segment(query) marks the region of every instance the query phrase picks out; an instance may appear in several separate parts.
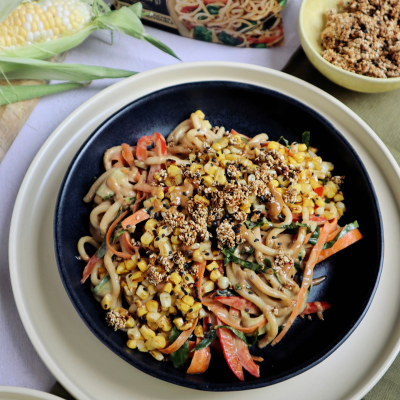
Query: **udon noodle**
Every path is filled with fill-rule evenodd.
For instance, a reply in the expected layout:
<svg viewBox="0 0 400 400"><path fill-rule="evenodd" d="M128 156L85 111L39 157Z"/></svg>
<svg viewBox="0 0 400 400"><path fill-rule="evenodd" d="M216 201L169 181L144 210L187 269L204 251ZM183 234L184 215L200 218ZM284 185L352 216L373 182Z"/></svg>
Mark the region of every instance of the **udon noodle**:
<svg viewBox="0 0 400 400"><path fill-rule="evenodd" d="M274 45L283 39L283 34L281 14L281 7L277 0L176 0L175 10L178 15L179 20L190 30L190 37L205 41L230 45L241 47L265 47Z"/></svg>
<svg viewBox="0 0 400 400"><path fill-rule="evenodd" d="M252 138L231 130L212 125L201 111L196 111L169 134L167 141L158 133L141 137L136 145L124 144L106 150L103 160L105 172L95 181L83 201L94 204L90 216L90 235L80 238L77 251L85 262L82 283L89 277L94 297L106 312L106 321L113 329L127 332L127 347L149 353L157 360L171 360L177 368L185 368L189 374L206 372L211 359L210 344L216 348L221 345L229 367L239 379L244 379L243 368L259 377L259 358L250 356L248 346L257 343L259 348L279 343L297 318L316 314L320 317L331 305L323 301L306 303L313 285L323 284L324 278L313 279L313 270L317 264L362 238L356 221L341 228L337 223L346 210L341 186L345 177L332 175L333 165L317 155L317 149L310 146L310 132L303 133L301 141L290 144L284 138L272 142L264 132ZM97 251L90 258L88 245ZM189 358L189 349L195 354Z"/></svg>

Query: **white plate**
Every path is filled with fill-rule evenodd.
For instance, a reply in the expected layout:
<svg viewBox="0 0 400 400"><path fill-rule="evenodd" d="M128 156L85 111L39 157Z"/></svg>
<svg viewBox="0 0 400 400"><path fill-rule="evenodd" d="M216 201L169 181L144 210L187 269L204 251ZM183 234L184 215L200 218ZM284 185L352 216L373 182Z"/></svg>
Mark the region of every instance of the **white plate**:
<svg viewBox="0 0 400 400"><path fill-rule="evenodd" d="M19 387L5 386L0 386L0 400L60 400L60 398L44 392L36 390Z"/></svg>
<svg viewBox="0 0 400 400"><path fill-rule="evenodd" d="M57 195L64 173L77 150L94 129L109 116L128 103L151 92L182 83L201 81L227 80L257 85L276 90L301 101L327 118L352 144L367 168L376 191L384 220L385 258L381 280L373 302L365 318L347 341L322 363L300 375L276 385L252 391L252 395L263 396L277 400L291 398L317 400L359 399L373 387L394 359L400 348L400 325L398 307L400 303L400 245L399 205L400 201L400 170L393 158L376 135L364 122L345 106L329 95L303 81L280 72L250 65L233 63L191 63L157 69L124 80L99 93L79 108L58 127L45 143L29 168L20 190L13 213L10 236L10 271L14 294L20 315L32 343L47 366L64 387L79 399L155 399L194 400L201 399L240 400L244 392L206 393L180 387L155 379L139 371L121 359L94 337L79 317L69 300L60 280L55 260L53 244L53 214Z"/></svg>

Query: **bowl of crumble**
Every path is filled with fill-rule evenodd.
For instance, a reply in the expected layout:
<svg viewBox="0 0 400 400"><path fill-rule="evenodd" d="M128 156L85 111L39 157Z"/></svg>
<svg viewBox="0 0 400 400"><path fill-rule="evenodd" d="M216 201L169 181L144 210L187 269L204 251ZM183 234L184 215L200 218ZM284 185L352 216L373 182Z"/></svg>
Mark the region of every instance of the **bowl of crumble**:
<svg viewBox="0 0 400 400"><path fill-rule="evenodd" d="M385 1L375 4L370 0L351 0L344 2L340 0L303 0L299 14L299 34L302 47L313 66L326 77L335 83L348 89L360 92L373 93L390 91L400 88L400 30L399 26L400 12L400 2L396 3Z"/></svg>

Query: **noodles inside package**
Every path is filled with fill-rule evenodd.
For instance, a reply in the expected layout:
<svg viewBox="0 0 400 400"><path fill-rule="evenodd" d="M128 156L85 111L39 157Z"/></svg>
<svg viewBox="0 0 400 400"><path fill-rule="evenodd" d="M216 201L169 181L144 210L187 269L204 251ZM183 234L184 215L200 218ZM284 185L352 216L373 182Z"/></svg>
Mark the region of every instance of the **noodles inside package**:
<svg viewBox="0 0 400 400"><path fill-rule="evenodd" d="M142 0L143 10L148 14L142 17L144 22L152 26L186 37L209 42L239 47L264 48L276 45L282 45L284 36L281 12L287 0L160 0ZM115 9L128 4L134 0L121 1L114 0Z"/></svg>

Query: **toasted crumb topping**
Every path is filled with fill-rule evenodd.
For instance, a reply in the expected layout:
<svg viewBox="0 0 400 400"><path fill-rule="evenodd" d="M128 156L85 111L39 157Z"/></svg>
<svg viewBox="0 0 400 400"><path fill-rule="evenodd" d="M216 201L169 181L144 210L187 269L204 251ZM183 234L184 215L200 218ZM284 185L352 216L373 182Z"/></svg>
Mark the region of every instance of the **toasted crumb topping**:
<svg viewBox="0 0 400 400"><path fill-rule="evenodd" d="M115 311L110 311L106 313L106 317L105 317L107 324L111 327L116 331L119 329L124 329L126 324L127 319L119 313Z"/></svg>

